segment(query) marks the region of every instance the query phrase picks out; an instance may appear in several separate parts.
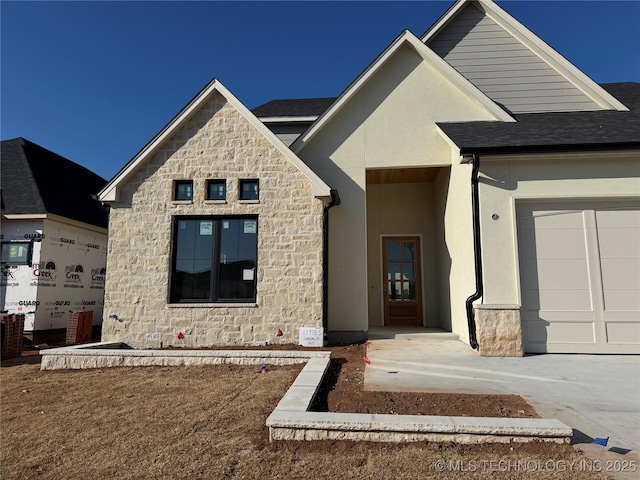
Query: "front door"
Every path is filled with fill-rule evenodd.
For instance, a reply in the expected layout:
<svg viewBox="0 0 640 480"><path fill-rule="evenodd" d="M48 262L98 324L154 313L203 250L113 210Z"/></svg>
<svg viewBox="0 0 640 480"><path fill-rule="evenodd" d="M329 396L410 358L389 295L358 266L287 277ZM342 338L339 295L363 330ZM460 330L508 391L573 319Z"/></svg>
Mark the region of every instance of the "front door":
<svg viewBox="0 0 640 480"><path fill-rule="evenodd" d="M383 279L384 324L390 326L398 325L415 326L422 326L422 294L420 274L421 267L420 258L420 246L419 237L383 237L382 251L383 255Z"/></svg>

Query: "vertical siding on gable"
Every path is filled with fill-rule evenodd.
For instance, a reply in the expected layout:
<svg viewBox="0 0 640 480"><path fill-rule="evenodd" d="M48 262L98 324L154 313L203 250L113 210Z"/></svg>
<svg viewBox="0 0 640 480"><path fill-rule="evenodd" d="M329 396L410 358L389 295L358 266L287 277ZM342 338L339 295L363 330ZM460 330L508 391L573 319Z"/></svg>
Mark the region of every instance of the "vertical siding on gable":
<svg viewBox="0 0 640 480"><path fill-rule="evenodd" d="M602 108L497 23L473 5L469 5L464 9L435 37L427 45L494 101L503 106L513 113L525 113L598 110Z"/></svg>

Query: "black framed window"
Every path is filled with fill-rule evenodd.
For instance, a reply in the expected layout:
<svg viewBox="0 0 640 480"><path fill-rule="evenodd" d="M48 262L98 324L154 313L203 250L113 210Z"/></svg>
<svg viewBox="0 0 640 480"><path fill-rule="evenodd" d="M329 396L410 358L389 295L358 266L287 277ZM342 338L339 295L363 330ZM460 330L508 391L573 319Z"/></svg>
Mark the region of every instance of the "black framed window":
<svg viewBox="0 0 640 480"><path fill-rule="evenodd" d="M239 196L240 200L259 200L259 181L256 179L251 179L247 180L240 180L240 192Z"/></svg>
<svg viewBox="0 0 640 480"><path fill-rule="evenodd" d="M180 201L181 200L193 200L193 181L189 180L175 180L174 183L174 200Z"/></svg>
<svg viewBox="0 0 640 480"><path fill-rule="evenodd" d="M213 302L255 302L256 297L257 259L257 216L242 216L240 217L175 217L174 224L173 253L170 298L171 303L193 302L202 303Z"/></svg>
<svg viewBox="0 0 640 480"><path fill-rule="evenodd" d="M213 179L207 181L207 200L226 200L226 180Z"/></svg>
<svg viewBox="0 0 640 480"><path fill-rule="evenodd" d="M32 259L32 241L19 242L1 242L1 263L13 265L31 265Z"/></svg>

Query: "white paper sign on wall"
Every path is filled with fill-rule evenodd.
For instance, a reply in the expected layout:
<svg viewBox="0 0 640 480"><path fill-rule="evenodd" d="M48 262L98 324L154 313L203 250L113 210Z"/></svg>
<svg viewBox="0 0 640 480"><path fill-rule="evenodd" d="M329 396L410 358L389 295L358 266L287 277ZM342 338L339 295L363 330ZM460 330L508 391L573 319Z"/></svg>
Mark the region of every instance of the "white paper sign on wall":
<svg viewBox="0 0 640 480"><path fill-rule="evenodd" d="M301 346L314 347L323 347L323 329L319 328L301 327L299 330L299 343Z"/></svg>

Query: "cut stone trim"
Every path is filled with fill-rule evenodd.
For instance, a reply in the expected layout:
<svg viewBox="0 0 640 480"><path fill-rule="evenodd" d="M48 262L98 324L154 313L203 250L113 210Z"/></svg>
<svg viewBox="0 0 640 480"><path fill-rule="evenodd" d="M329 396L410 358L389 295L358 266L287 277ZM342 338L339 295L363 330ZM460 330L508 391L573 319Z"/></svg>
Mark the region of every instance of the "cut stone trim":
<svg viewBox="0 0 640 480"><path fill-rule="evenodd" d="M474 305L474 317L476 325L476 333L479 346L478 352L482 356L517 357L523 357L522 327L520 317L520 306L511 304L499 305L487 304L489 305Z"/></svg>
<svg viewBox="0 0 640 480"><path fill-rule="evenodd" d="M93 344L59 348L41 351L42 361L41 370L99 368L114 366L146 366L153 365L168 366L226 364L255 365L264 364L286 365L306 362L306 365L266 421L269 431L270 440L315 440L338 439L361 441L394 442L411 442L420 441L470 443L492 443L525 442L537 440L568 444L573 430L557 420L462 417L314 412L308 411L329 366L331 351L209 350L136 350L122 348L124 344L117 342L103 342Z"/></svg>
<svg viewBox="0 0 640 480"><path fill-rule="evenodd" d="M102 342L97 343L50 349L41 351L41 370L76 369L82 369L132 366L181 366L227 364L250 365L260 365L264 363L272 365L288 365L305 363L314 358L328 359L331 352L321 351L285 351L263 350L139 350L128 348L122 348L123 344L119 342Z"/></svg>

